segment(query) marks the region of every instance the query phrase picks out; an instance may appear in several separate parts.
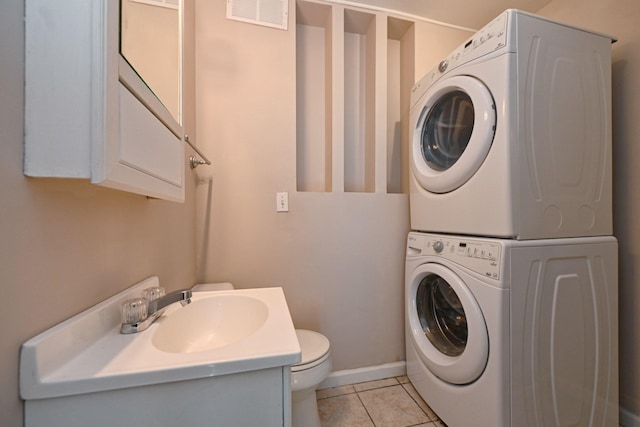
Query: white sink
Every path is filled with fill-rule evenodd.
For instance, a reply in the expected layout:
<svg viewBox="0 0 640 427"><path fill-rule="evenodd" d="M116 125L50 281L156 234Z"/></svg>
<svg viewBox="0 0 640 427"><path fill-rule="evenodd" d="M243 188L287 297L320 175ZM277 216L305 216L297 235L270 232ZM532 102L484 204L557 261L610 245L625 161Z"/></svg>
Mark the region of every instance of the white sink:
<svg viewBox="0 0 640 427"><path fill-rule="evenodd" d="M176 303L167 307L163 315L145 331L127 335L120 334L120 305L124 300L140 295L144 288L160 285L157 277L152 277L46 331L23 344L20 356L20 393L24 400L50 398L226 375L292 365L300 361L300 349L282 288L262 288L193 293L192 302L184 307Z"/></svg>
<svg viewBox="0 0 640 427"><path fill-rule="evenodd" d="M169 316L163 316L157 321L157 325L153 333L152 342L155 347L162 351L173 353L191 353L204 351L226 346L244 339L253 334L265 324L269 314L268 308L264 302L252 296L228 294L216 294L203 298L197 299L190 304L173 311Z"/></svg>

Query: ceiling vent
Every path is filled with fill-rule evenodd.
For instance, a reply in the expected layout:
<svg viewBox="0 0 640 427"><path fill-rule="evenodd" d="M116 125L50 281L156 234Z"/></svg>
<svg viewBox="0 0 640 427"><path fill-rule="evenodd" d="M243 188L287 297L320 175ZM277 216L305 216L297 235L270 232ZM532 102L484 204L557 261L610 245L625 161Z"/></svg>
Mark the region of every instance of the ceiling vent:
<svg viewBox="0 0 640 427"><path fill-rule="evenodd" d="M288 26L288 0L227 0L227 19L229 19L286 30Z"/></svg>

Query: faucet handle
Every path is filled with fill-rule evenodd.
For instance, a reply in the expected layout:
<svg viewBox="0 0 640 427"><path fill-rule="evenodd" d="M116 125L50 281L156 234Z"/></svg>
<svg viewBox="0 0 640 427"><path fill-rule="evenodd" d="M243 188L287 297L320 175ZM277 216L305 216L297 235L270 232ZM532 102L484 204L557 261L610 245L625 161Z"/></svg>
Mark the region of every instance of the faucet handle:
<svg viewBox="0 0 640 427"><path fill-rule="evenodd" d="M158 299L166 295L165 288L163 287L150 287L143 290L142 297L146 299L150 302Z"/></svg>
<svg viewBox="0 0 640 427"><path fill-rule="evenodd" d="M121 306L121 318L122 324L135 324L144 321L148 316L148 307L149 301L145 298L132 298L124 301Z"/></svg>

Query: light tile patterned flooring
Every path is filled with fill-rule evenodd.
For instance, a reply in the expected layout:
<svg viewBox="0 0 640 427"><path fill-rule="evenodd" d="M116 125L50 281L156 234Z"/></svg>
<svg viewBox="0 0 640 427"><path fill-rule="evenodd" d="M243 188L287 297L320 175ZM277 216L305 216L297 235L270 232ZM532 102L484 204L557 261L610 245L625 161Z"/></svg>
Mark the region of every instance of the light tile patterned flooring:
<svg viewBox="0 0 640 427"><path fill-rule="evenodd" d="M318 407L323 427L446 427L421 398L406 376L403 376L316 391Z"/></svg>

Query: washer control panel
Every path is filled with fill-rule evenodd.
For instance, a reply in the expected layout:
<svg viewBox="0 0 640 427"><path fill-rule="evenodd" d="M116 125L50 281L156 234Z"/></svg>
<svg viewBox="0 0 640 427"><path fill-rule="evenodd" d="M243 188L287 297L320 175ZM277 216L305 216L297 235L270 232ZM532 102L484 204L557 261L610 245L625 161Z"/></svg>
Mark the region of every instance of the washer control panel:
<svg viewBox="0 0 640 427"><path fill-rule="evenodd" d="M500 279L501 253L501 243L464 237L415 233L409 233L407 248L407 257L418 256L432 256L441 257L460 265L484 276L496 280Z"/></svg>

